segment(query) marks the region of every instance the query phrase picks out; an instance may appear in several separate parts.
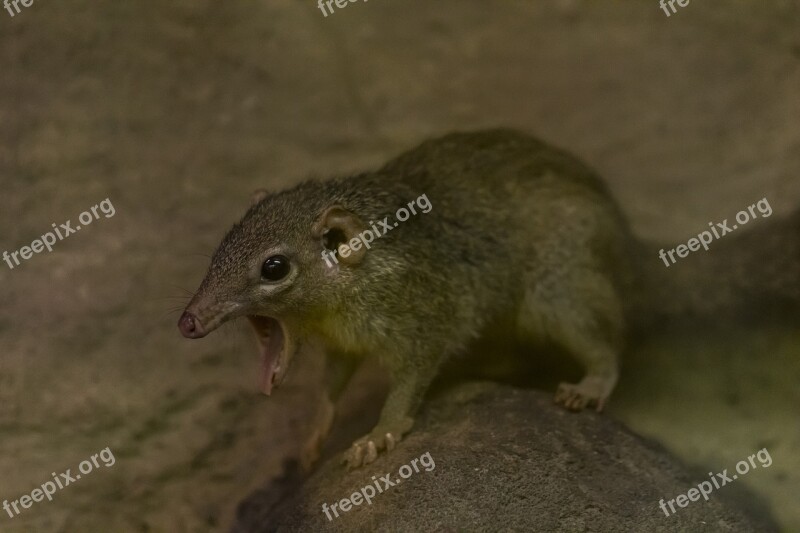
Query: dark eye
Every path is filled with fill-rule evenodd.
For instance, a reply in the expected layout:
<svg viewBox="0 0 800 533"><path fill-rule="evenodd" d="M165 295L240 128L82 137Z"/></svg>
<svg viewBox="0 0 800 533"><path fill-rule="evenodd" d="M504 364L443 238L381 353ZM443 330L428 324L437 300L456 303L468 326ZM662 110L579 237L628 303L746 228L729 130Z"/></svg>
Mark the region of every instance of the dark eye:
<svg viewBox="0 0 800 533"><path fill-rule="evenodd" d="M283 279L290 272L290 260L286 257L281 255L277 255L269 258L265 261L262 267L261 274L262 278L269 281L277 281Z"/></svg>

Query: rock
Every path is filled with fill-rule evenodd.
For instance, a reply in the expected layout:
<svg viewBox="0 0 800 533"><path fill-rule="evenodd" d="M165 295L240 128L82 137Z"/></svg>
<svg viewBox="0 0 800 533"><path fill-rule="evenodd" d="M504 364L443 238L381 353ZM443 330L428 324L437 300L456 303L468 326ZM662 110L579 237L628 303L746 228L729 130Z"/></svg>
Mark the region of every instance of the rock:
<svg viewBox="0 0 800 533"><path fill-rule="evenodd" d="M591 412L571 413L556 407L546 393L484 383L461 384L428 403L411 434L391 453L363 468L348 473L338 462L341 454L327 461L306 480L282 495L274 487L253 494L240 508L235 533L331 531L538 531L550 532L665 531L775 531L770 520L748 516L724 501L726 487L711 493L709 501L699 500L667 517L659 506L660 499L671 500L708 478L694 477L664 450L634 434L609 417ZM330 510L330 521L321 509L379 482L382 492L344 512L337 506L338 517ZM400 469L417 459L418 471ZM387 475L394 486L388 487L379 479ZM282 481L291 486L290 476Z"/></svg>

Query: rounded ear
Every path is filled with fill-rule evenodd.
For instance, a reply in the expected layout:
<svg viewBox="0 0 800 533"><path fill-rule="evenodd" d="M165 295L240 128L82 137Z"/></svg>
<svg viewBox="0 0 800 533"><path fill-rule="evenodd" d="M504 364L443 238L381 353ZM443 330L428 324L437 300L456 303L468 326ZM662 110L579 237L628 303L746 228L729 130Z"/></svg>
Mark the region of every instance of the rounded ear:
<svg viewBox="0 0 800 533"><path fill-rule="evenodd" d="M251 207L257 204L267 197L269 194L268 190L263 188L259 188L254 191L251 196Z"/></svg>
<svg viewBox="0 0 800 533"><path fill-rule="evenodd" d="M313 226L312 231L315 237L323 239L326 248L330 250L336 260L347 265L354 265L360 263L366 254L366 249L360 234L369 228L357 215L340 206L336 205L326 209Z"/></svg>

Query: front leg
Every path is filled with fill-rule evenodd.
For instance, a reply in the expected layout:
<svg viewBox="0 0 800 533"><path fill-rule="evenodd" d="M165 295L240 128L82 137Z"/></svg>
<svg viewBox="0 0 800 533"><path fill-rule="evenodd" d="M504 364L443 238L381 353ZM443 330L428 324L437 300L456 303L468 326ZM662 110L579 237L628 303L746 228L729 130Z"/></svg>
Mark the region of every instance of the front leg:
<svg viewBox="0 0 800 533"><path fill-rule="evenodd" d="M320 457L324 443L332 427L335 416L335 404L361 361L353 357L333 355L326 355L326 364L324 390L315 417L311 435L304 445L301 457L301 464L306 471L310 471L312 467Z"/></svg>
<svg viewBox="0 0 800 533"><path fill-rule="evenodd" d="M402 361L391 368L393 382L376 427L368 434L354 442L350 449L346 452L342 462L347 464L350 470L373 462L381 451L391 451L414 425L414 417L430 384L435 376L442 359L440 355L430 354L428 361Z"/></svg>

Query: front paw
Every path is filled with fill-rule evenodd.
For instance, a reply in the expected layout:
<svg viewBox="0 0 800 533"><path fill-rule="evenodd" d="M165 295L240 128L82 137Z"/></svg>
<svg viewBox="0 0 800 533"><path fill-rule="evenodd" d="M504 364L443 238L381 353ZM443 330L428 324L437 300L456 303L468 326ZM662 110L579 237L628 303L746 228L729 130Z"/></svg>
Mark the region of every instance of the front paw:
<svg viewBox="0 0 800 533"><path fill-rule="evenodd" d="M371 463L375 461L380 453L384 451L388 452L394 449L396 445L400 442L404 434L410 430L413 424L413 419L405 419L403 423L393 427L381 426L376 427L371 433L355 441L350 448L344 455L341 463L346 463L349 470L351 470Z"/></svg>

